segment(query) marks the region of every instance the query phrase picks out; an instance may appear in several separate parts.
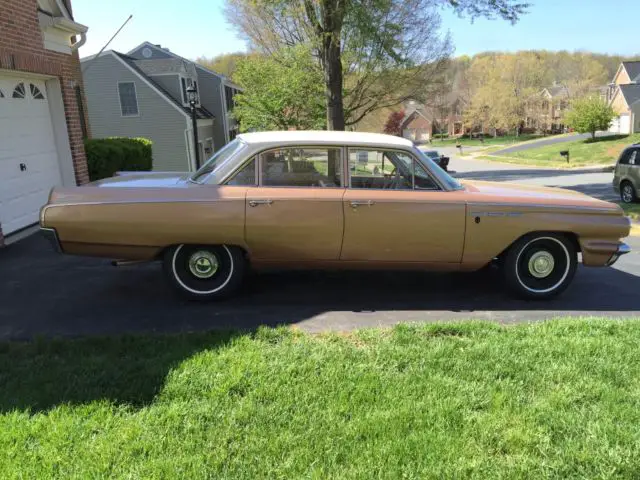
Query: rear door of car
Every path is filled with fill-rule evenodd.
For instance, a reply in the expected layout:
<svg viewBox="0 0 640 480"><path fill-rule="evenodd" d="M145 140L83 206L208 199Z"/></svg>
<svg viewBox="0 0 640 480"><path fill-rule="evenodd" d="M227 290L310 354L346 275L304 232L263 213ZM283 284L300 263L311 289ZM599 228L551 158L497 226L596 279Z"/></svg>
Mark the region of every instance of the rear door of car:
<svg viewBox="0 0 640 480"><path fill-rule="evenodd" d="M253 261L271 261L279 263L327 261L338 260L342 241L344 223L342 201L345 190L343 176L343 147L311 146L292 146L272 149L261 153L254 159L258 181L256 185L248 187L246 197L245 239Z"/></svg>

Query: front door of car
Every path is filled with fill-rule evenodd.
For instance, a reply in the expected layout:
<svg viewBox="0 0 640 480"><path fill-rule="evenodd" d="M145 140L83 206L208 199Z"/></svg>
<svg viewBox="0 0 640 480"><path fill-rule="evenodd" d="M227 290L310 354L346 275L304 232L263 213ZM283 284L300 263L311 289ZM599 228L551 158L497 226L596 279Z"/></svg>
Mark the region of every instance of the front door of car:
<svg viewBox="0 0 640 480"><path fill-rule="evenodd" d="M430 262L459 263L462 257L465 229L465 205L459 193L443 191L421 163L408 152L364 149L349 149L349 159L350 185L343 198L345 226L341 260L354 261L398 262Z"/></svg>
<svg viewBox="0 0 640 480"><path fill-rule="evenodd" d="M344 225L342 199L345 191L342 178L342 148L297 147L271 150L260 154L258 163L259 186L248 187L246 198L245 238L253 260L287 262L338 260L341 246Z"/></svg>

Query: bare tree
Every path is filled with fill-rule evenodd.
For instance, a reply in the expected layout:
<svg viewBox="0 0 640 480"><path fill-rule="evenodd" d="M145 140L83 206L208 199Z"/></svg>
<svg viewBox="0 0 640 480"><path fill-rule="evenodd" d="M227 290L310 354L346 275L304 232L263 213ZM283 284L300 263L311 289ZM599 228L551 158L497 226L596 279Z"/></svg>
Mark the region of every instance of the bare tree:
<svg viewBox="0 0 640 480"><path fill-rule="evenodd" d="M321 65L324 77L327 114L327 128L342 131L346 125L355 123L374 110L399 104L408 99L429 95L429 84L437 84L445 69L452 49L449 37L440 33L440 19L437 8L451 6L462 15L477 16L498 16L514 22L528 5L508 0L227 0L226 12L230 21L250 42L253 47L273 55L283 47L304 43L308 44Z"/></svg>

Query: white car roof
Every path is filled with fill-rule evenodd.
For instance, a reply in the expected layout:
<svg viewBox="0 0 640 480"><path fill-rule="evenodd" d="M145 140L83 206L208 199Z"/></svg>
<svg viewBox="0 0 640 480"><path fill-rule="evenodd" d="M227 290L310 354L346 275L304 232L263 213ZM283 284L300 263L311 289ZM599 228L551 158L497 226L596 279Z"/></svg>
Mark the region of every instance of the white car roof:
<svg viewBox="0 0 640 480"><path fill-rule="evenodd" d="M261 148L280 145L302 144L319 145L353 145L379 147L412 147L413 143L407 139L395 136L382 134L361 132L327 131L272 131L268 132L244 133L236 137L253 147L259 146Z"/></svg>

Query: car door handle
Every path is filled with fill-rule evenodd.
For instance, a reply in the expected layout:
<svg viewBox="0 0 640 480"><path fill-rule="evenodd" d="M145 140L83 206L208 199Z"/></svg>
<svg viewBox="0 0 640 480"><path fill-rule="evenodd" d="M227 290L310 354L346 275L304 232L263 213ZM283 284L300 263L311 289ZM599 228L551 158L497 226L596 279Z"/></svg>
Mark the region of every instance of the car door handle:
<svg viewBox="0 0 640 480"><path fill-rule="evenodd" d="M248 202L251 207L255 207L262 204L266 204L269 205L273 203L273 201L269 199L263 199L259 200L249 200L249 202Z"/></svg>
<svg viewBox="0 0 640 480"><path fill-rule="evenodd" d="M375 202L371 200L368 200L364 201L350 201L350 206L354 208L356 208L361 205L371 206L375 204Z"/></svg>

